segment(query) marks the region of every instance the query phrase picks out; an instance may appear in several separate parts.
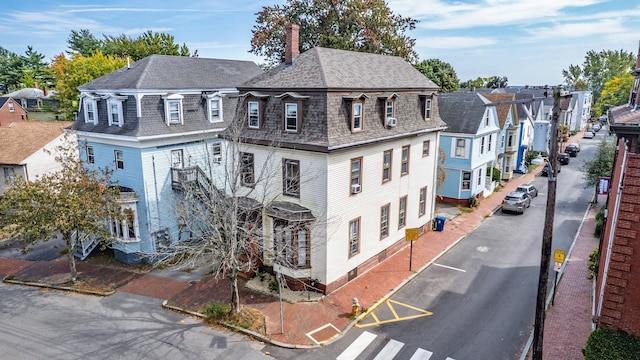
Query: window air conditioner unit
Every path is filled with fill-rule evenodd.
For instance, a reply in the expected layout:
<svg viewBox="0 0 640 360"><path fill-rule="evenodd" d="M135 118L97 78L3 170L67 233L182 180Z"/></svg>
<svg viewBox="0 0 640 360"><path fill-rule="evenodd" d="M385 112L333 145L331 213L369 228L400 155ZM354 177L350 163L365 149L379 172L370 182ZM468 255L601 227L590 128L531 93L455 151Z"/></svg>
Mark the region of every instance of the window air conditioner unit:
<svg viewBox="0 0 640 360"><path fill-rule="evenodd" d="M361 191L361 187L360 184L352 184L351 186L351 190L352 194L355 194L360 192Z"/></svg>
<svg viewBox="0 0 640 360"><path fill-rule="evenodd" d="M389 127L395 127L397 124L397 120L396 118L390 117L391 118L387 118L386 122L386 126Z"/></svg>
<svg viewBox="0 0 640 360"><path fill-rule="evenodd" d="M213 158L213 163L221 163L222 159L222 156L220 155L214 155Z"/></svg>

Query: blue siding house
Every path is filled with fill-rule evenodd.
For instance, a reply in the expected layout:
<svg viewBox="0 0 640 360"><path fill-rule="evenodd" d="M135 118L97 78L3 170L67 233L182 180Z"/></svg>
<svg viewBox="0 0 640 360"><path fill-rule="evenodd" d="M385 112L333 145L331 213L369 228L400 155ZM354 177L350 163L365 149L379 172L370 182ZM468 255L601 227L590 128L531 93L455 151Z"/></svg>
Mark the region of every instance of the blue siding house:
<svg viewBox="0 0 640 360"><path fill-rule="evenodd" d="M217 135L225 128L235 115L238 98L237 86L262 73L261 69L253 62L243 61L159 55L153 55L94 80L79 87L80 97L77 119L74 124L79 140L80 153L86 166L107 167L114 170L112 178L119 184L125 220L112 222L109 227L115 240L112 246L117 260L130 263L144 261L147 254L153 254L160 243L176 243L182 236L176 214L175 192L179 191L180 179L201 177L215 182L216 169L222 170L225 144ZM84 257L93 247L84 246Z"/></svg>
<svg viewBox="0 0 640 360"><path fill-rule="evenodd" d="M491 169L497 166L497 152L500 130L496 108L485 98L481 95L476 93L443 93L438 96L438 105L440 116L446 123L448 127L441 135L440 147L444 151L446 158L442 164L446 175L444 183L440 185L437 194L443 202L467 206L471 197L482 198L488 196L493 190L495 185L491 179Z"/></svg>

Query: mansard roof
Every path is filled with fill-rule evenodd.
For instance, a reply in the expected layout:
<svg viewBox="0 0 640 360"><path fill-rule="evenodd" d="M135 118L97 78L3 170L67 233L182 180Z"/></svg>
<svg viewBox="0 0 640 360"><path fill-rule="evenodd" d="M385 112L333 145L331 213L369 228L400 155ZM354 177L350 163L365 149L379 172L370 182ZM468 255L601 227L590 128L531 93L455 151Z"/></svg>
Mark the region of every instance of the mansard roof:
<svg viewBox="0 0 640 360"><path fill-rule="evenodd" d="M247 61L162 55L152 55L93 80L79 87L81 91L140 89L171 90L206 89L235 88L240 84L262 73L261 69L253 62Z"/></svg>

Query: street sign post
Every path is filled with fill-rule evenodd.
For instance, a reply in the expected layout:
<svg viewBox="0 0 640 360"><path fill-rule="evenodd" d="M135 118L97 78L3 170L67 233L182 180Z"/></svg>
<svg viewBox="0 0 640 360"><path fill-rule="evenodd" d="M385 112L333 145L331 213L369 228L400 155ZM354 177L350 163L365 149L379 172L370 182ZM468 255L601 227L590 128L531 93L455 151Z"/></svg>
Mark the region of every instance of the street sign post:
<svg viewBox="0 0 640 360"><path fill-rule="evenodd" d="M565 253L563 250L555 249L554 252L554 268L555 276L552 300L551 304L554 305L556 290L558 283L558 275L562 268L565 258Z"/></svg>
<svg viewBox="0 0 640 360"><path fill-rule="evenodd" d="M410 269L408 270L412 271L412 255L413 241L414 241L418 240L419 234L419 229L417 228L406 228L405 231L405 238L407 241L411 241L410 246Z"/></svg>

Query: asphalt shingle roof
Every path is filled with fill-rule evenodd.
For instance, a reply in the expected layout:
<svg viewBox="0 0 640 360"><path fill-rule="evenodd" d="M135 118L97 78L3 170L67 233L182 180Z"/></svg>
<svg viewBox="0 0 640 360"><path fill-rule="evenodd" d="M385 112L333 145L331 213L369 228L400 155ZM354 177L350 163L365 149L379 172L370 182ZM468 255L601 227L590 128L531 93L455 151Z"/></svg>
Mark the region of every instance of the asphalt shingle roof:
<svg viewBox="0 0 640 360"><path fill-rule="evenodd" d="M474 93L443 93L438 95L438 103L440 116L449 127L444 131L448 133L476 134L485 111L485 104L490 102L482 98L480 94Z"/></svg>
<svg viewBox="0 0 640 360"><path fill-rule="evenodd" d="M306 88L317 89L367 89L371 90L384 89L416 89L425 88L436 89L437 85L418 71L410 64L400 57L318 47L316 47L299 55L292 65L288 66L284 64L258 77L243 85L243 87L260 88L302 89Z"/></svg>
<svg viewBox="0 0 640 360"><path fill-rule="evenodd" d="M501 93L485 93L481 95L493 103L507 102L515 100L515 94ZM502 129L506 122L507 117L513 105L514 104L501 104L495 106L496 108L499 124L500 128ZM512 119L516 124L518 119Z"/></svg>
<svg viewBox="0 0 640 360"><path fill-rule="evenodd" d="M64 128L70 126L72 122L46 121L22 121L14 123L12 126L0 127L0 142L4 151L0 151L0 163L5 164L20 164L30 156L41 149L46 145L64 132Z"/></svg>
<svg viewBox="0 0 640 360"><path fill-rule="evenodd" d="M160 55L152 55L138 61L98 78L79 87L82 91L99 90L134 89L159 89L163 90L182 89L206 89L235 88L240 84L262 73L261 69L254 62L248 61Z"/></svg>

